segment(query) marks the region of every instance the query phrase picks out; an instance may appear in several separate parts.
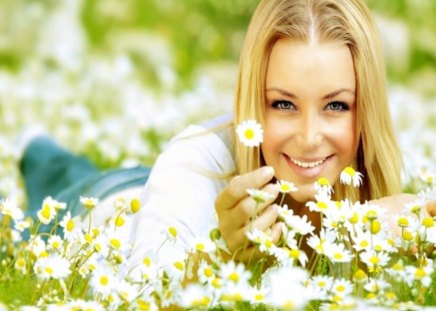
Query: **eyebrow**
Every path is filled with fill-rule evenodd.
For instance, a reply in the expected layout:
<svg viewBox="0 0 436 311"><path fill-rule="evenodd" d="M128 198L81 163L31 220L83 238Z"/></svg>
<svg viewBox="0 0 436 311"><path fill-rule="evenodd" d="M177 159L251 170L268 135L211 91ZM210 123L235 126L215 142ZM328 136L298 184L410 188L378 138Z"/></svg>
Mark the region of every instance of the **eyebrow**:
<svg viewBox="0 0 436 311"><path fill-rule="evenodd" d="M355 93L351 89L347 88L342 88L328 94L322 97L324 98L321 99L329 99L334 97L344 92L352 94L354 97ZM269 88L266 90L267 92L274 91L278 92L287 97L298 99L298 97L294 94L282 89L273 87L271 88Z"/></svg>

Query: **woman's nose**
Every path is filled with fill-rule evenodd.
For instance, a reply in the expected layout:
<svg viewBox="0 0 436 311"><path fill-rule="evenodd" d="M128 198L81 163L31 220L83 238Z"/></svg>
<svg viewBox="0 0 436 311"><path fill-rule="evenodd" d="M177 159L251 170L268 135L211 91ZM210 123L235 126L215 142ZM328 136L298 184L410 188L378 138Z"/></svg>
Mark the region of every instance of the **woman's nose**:
<svg viewBox="0 0 436 311"><path fill-rule="evenodd" d="M322 128L323 124L321 119L316 112L309 112L301 114L300 119L297 140L298 145L305 151L310 151L317 148L321 144L322 140Z"/></svg>

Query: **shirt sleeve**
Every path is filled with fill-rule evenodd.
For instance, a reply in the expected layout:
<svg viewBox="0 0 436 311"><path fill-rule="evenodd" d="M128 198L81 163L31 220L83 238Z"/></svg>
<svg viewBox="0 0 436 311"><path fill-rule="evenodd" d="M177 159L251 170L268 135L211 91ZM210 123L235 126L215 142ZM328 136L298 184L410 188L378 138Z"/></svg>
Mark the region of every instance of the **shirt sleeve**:
<svg viewBox="0 0 436 311"><path fill-rule="evenodd" d="M234 165L231 153L221 139L215 133L198 133L203 129L196 126L191 126L184 132L189 138L177 138L172 141L164 153L159 157L145 186L142 198L142 208L135 220L135 226L132 239L134 244L129 263L131 267L141 262L147 252L158 250L159 260L164 263L170 263L185 256L195 238L208 236L211 229L217 226L214 204L217 195L226 184L227 180L218 176L234 171ZM177 231L176 241L166 241L166 233L169 227L174 227Z"/></svg>

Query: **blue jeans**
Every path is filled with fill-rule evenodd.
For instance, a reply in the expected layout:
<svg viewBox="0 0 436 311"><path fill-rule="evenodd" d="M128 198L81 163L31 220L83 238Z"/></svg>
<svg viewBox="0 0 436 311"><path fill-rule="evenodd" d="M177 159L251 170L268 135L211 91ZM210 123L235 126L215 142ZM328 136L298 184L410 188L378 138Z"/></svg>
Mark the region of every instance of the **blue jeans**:
<svg viewBox="0 0 436 311"><path fill-rule="evenodd" d="M147 167L122 168L103 171L99 171L89 160L84 157L72 154L61 147L48 137L42 136L34 139L27 147L20 162L20 167L25 183L28 202L28 215L35 218L37 212L41 207L43 199L49 196L59 201L67 203L67 210L76 216L85 210L79 202L80 196L95 197L101 200L119 191L145 184L151 169Z"/></svg>

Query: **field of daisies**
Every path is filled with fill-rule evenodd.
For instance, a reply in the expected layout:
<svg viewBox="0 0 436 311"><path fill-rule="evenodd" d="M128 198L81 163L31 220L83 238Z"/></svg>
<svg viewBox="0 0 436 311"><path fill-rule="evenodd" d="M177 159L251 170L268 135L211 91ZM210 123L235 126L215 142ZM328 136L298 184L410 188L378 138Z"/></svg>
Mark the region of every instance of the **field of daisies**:
<svg viewBox="0 0 436 311"><path fill-rule="evenodd" d="M285 206L279 207L283 238L275 244L269 232L250 231L247 236L265 255L265 259L244 264L231 260L217 229L195 241L186 256L170 260L159 256L160 248L150 251L136 267L127 266L131 245L126 232L141 207L137 198L118 198L113 201L114 213L105 225L95 226L88 215L71 215L66 204L49 197L43 201L35 219L26 218L27 201L19 166L24 137L33 133L46 133L67 149L87 157L100 168L130 167L140 164L151 166L170 137L189 124L231 111L237 59L246 26L257 0L194 1L74 0L55 1L0 0L0 175L0 310L150 310L173 309L256 310L392 310L436 310L436 266L433 250L436 243L436 219L424 214L423 210L428 201L436 199L436 71L436 48L434 44L436 4L431 1L368 2L378 21L385 46L391 110L404 157L405 170L403 176L404 190L418 195L417 199L409 204L397 215L387 215L374 204L331 199L330 186L322 179L315 183L318 194L307 208L321 212L324 227L317 235L308 219L296 216ZM341 181L352 187L359 186L359 173L348 167L341 175ZM170 227L162 235L162 247L170 246L178 237L178 228ZM89 210L98 208L99 198L79 197L81 204ZM296 188L284 181L278 181L283 197ZM266 199L264 193L251 188L250 193L258 203ZM309 254L302 249L304 243L312 250Z"/></svg>

